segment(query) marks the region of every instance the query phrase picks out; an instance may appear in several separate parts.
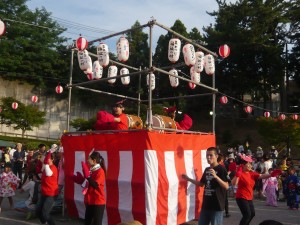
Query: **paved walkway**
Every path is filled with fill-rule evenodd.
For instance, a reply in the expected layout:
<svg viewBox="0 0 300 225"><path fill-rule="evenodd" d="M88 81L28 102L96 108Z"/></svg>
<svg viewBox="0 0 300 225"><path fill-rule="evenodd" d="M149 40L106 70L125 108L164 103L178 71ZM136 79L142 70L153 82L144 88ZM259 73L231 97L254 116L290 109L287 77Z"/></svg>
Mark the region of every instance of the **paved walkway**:
<svg viewBox="0 0 300 225"><path fill-rule="evenodd" d="M279 207L273 207L265 206L265 202L262 200L255 200L256 217L252 220L251 225L257 225L264 220L269 219L277 220L285 225L300 225L300 211L292 210L288 210L285 202L279 202ZM38 219L29 220L25 220L25 214L8 209L8 199L4 199L2 205L2 211L0 214L0 225L27 225L40 224ZM230 198L229 201L230 213L232 215L228 218L224 218L224 225L234 225L238 224L241 218L241 214L233 198ZM60 212L53 215L56 221L56 225L81 225L85 223L81 220L77 219L71 219L66 216L62 216ZM28 194L26 193L21 194L17 192L14 199L16 203L19 199L25 199ZM196 225L197 223L195 220L185 224Z"/></svg>

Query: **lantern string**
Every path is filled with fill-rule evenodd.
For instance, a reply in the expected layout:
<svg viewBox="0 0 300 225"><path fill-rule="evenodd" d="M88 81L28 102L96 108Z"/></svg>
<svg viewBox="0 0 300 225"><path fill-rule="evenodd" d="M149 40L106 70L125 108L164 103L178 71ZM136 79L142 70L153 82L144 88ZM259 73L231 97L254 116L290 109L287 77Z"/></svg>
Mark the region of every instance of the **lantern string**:
<svg viewBox="0 0 300 225"><path fill-rule="evenodd" d="M217 93L223 96L227 96L226 97L243 104L246 106L250 106L254 108L262 110L268 112L272 112L278 114L294 115L295 114L299 115L300 113L293 113L285 112L274 110L267 109L262 107L257 106L253 104L246 102L243 101L228 95L219 91Z"/></svg>

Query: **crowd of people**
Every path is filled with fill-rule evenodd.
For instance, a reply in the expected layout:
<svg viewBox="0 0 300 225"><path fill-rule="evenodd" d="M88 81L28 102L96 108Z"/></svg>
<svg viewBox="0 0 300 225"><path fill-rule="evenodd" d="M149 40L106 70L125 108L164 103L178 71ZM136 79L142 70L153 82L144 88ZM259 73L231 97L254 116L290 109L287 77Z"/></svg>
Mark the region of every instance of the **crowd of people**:
<svg viewBox="0 0 300 225"><path fill-rule="evenodd" d="M223 224L223 213L225 210L225 217L229 217L228 198L229 192L233 192L237 205L241 211L242 217L239 223L241 225L248 225L255 216L255 208L253 202L254 192L257 191L257 198L266 198L266 206L278 207L277 202L279 200L287 202L287 208L290 210L299 210L300 181L292 162L290 158L284 157L278 162L278 152L273 145L270 151L266 152L259 146L254 154L240 144L237 149L230 148L226 154L222 154L218 148L211 147L207 149L206 155L207 161L210 167L206 168L200 180L192 179L183 173L182 178L194 184L204 188L203 203L198 222L199 225L219 225ZM264 221L264 224L282 224L276 221ZM278 199L281 191L282 199Z"/></svg>
<svg viewBox="0 0 300 225"><path fill-rule="evenodd" d="M26 212L26 218L29 219L36 215L40 220L42 224L54 225L55 223L50 214L52 208L59 196L63 190L64 183L63 148L53 144L49 150L46 150L46 144L39 144L36 149L24 149L21 143L17 143L15 148L5 148L1 149L0 160L1 164L0 185L0 213L1 211L1 203L4 198L8 198L11 208L22 212ZM23 192L29 192L29 197L23 201L17 202L14 205L13 197L16 191Z"/></svg>

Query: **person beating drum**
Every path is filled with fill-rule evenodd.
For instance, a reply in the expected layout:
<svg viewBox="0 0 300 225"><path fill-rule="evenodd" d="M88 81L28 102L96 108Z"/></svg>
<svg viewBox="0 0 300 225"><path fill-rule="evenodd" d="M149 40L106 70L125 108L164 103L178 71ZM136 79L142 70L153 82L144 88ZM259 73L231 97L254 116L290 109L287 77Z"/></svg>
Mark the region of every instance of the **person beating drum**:
<svg viewBox="0 0 300 225"><path fill-rule="evenodd" d="M178 130L189 130L191 128L193 121L190 116L186 115L188 114L183 114L183 120L179 121L181 122L174 121L176 122L176 126ZM170 117L174 120L175 120L176 114L176 106L174 106L167 108L168 107L164 107L164 110L168 115Z"/></svg>
<svg viewBox="0 0 300 225"><path fill-rule="evenodd" d="M123 101L116 103L113 108L113 114L111 114L105 111L99 111L97 114L97 120L95 124L94 123L94 128L97 130L128 130L128 120L126 114L122 113L125 109L123 105L122 106Z"/></svg>

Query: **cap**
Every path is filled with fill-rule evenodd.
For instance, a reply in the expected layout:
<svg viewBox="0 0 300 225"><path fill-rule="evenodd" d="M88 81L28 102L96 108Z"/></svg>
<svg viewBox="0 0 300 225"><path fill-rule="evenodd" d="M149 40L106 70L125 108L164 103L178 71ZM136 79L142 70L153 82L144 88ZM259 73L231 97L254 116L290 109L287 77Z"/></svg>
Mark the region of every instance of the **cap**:
<svg viewBox="0 0 300 225"><path fill-rule="evenodd" d="M253 162L252 157L250 156L248 156L244 154L239 154L240 158L245 161L248 162Z"/></svg>
<svg viewBox="0 0 300 225"><path fill-rule="evenodd" d="M176 111L176 106L172 106L172 107L167 108L169 107L164 107L164 111L167 113L171 113Z"/></svg>
<svg viewBox="0 0 300 225"><path fill-rule="evenodd" d="M271 149L276 149L275 146L271 146Z"/></svg>
<svg viewBox="0 0 300 225"><path fill-rule="evenodd" d="M229 153L228 159L234 159L234 154L232 152L230 155Z"/></svg>

